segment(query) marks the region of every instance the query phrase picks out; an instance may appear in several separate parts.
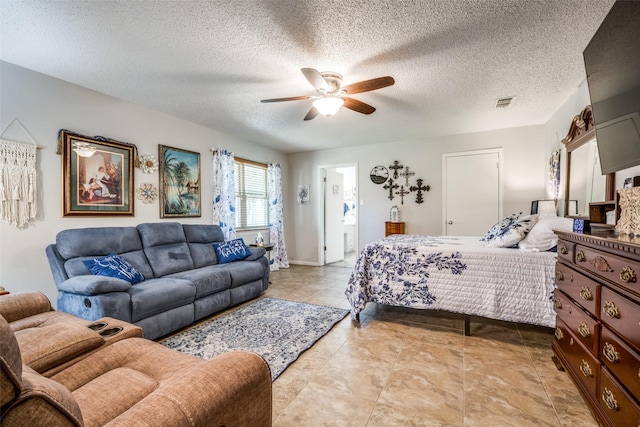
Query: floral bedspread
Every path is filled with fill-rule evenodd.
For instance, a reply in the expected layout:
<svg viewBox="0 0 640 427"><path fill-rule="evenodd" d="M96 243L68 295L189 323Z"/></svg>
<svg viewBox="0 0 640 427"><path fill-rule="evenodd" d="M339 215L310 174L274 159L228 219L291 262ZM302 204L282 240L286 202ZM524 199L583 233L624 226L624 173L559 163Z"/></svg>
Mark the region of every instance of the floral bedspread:
<svg viewBox="0 0 640 427"><path fill-rule="evenodd" d="M552 303L555 281L554 277L556 254L552 252L529 253L511 248L494 248L474 237L442 237L406 235L394 235L366 245L361 252L350 278L345 293L350 304L353 319L365 308L367 302L424 309L435 309L502 320L555 327L555 314Z"/></svg>

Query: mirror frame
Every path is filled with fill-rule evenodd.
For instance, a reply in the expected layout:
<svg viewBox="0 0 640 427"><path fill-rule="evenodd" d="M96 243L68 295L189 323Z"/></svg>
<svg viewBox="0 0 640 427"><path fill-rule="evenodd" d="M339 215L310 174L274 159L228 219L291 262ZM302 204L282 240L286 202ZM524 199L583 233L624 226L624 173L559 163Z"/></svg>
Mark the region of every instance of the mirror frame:
<svg viewBox="0 0 640 427"><path fill-rule="evenodd" d="M569 211L570 189L571 163L571 152L596 138L595 128L593 122L593 117L591 105L587 105L580 113L573 118L567 136L562 140L567 152L567 157L566 168L567 166L564 199L564 216L567 217ZM605 201L610 201L614 199L615 191L615 173L606 174L605 195Z"/></svg>

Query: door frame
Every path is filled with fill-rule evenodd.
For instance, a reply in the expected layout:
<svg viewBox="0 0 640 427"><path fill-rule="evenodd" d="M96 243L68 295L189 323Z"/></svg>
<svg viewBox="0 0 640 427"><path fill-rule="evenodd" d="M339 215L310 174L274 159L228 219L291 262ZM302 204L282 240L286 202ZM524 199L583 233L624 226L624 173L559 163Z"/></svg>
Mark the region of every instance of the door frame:
<svg viewBox="0 0 640 427"><path fill-rule="evenodd" d="M325 265L325 253L324 249L325 245L325 215L324 211L325 193L324 170L327 169L354 167L356 186L356 192L355 199L359 201L359 183L358 162L351 162L349 163L342 163L318 165L316 174L317 174L319 184L318 189L319 198L320 202L317 206L318 230L318 244L319 264L320 266ZM359 238L360 216L360 209L357 211L354 244L356 253L359 253Z"/></svg>
<svg viewBox="0 0 640 427"><path fill-rule="evenodd" d="M470 156L477 155L498 153L498 202L499 206L498 221L503 217L503 204L504 184L503 173L504 169L503 164L504 159L503 148L492 148L490 149L483 149L442 154L442 235L446 235L447 229L446 225L447 219L447 173L446 160L451 157Z"/></svg>

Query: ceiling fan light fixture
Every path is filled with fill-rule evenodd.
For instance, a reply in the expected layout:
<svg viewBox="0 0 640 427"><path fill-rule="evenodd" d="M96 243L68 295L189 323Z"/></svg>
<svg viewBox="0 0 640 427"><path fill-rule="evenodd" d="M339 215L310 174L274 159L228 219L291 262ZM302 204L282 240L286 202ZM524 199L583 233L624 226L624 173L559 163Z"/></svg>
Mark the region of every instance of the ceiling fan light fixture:
<svg viewBox="0 0 640 427"><path fill-rule="evenodd" d="M337 113L344 103L344 99L337 97L325 97L317 99L313 103L313 105L323 116L328 117L332 116Z"/></svg>

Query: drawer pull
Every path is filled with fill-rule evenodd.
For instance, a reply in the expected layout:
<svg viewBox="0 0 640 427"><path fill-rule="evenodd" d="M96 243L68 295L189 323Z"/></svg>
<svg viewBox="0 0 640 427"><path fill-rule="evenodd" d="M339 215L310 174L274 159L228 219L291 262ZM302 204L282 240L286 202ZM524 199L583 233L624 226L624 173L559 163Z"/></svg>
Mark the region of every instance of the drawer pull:
<svg viewBox="0 0 640 427"><path fill-rule="evenodd" d="M607 342L603 345L603 354L606 358L608 360L613 363L619 362L619 353L618 353L613 345Z"/></svg>
<svg viewBox="0 0 640 427"><path fill-rule="evenodd" d="M580 369L584 376L588 377L592 377L592 371L588 363L584 360L582 360L580 365Z"/></svg>
<svg viewBox="0 0 640 427"><path fill-rule="evenodd" d="M562 303L559 299L555 298L554 299L554 305L555 309L562 309Z"/></svg>
<svg viewBox="0 0 640 427"><path fill-rule="evenodd" d="M562 245L560 250L561 254L566 255L568 254L568 250L566 246L564 245Z"/></svg>
<svg viewBox="0 0 640 427"><path fill-rule="evenodd" d="M580 294L581 298L587 301L592 301L593 299L593 294L591 290L587 287L582 287L580 291Z"/></svg>
<svg viewBox="0 0 640 427"><path fill-rule="evenodd" d="M578 327L578 331L581 336L585 338L587 338L591 335L590 330L590 329L586 323L582 322L581 321Z"/></svg>
<svg viewBox="0 0 640 427"><path fill-rule="evenodd" d="M620 317L620 312L617 306L613 302L605 301L603 306L603 310L607 316L613 319L621 318Z"/></svg>
<svg viewBox="0 0 640 427"><path fill-rule="evenodd" d="M565 337L564 336L562 330L558 327L556 327L555 331L555 335L556 339L561 340Z"/></svg>
<svg viewBox="0 0 640 427"><path fill-rule="evenodd" d="M606 259L601 256L597 256L589 263L593 266L598 270L602 272L613 272L614 270L610 266Z"/></svg>
<svg viewBox="0 0 640 427"><path fill-rule="evenodd" d="M613 394L610 390L605 387L603 391L601 396L607 407L611 410L618 410L618 404Z"/></svg>
<svg viewBox="0 0 640 427"><path fill-rule="evenodd" d="M625 266L620 273L620 279L625 283L635 283L637 279L636 274L632 268L628 266Z"/></svg>
<svg viewBox="0 0 640 427"><path fill-rule="evenodd" d="M564 279L563 273L559 271L557 271L556 274L556 280L559 281L563 281Z"/></svg>
<svg viewBox="0 0 640 427"><path fill-rule="evenodd" d="M583 251L579 251L576 255L576 258L578 262L584 262L586 261L586 257Z"/></svg>

